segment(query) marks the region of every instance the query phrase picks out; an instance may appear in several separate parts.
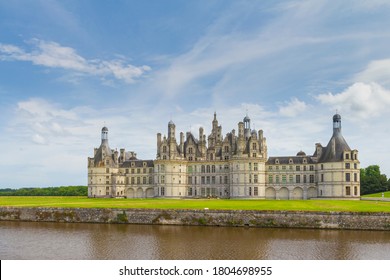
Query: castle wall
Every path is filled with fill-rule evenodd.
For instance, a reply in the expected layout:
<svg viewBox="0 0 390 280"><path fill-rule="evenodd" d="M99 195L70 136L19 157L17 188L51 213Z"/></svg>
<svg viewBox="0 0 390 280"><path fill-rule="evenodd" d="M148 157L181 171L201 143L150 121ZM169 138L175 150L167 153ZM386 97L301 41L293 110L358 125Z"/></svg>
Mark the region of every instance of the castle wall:
<svg viewBox="0 0 390 280"><path fill-rule="evenodd" d="M8 207L0 207L0 221L23 221L46 222L91 223L113 223L136 224L173 225L218 226L278 227L287 228L339 229L372 230L390 230L390 213L333 212L271 211L216 210L169 210L147 209L97 209L75 208L30 208Z"/></svg>

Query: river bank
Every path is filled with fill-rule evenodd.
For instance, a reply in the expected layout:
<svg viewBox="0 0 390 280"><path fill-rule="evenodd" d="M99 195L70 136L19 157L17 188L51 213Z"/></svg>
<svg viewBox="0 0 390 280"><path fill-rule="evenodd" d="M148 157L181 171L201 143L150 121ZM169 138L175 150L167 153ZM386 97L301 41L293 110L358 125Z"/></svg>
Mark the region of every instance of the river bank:
<svg viewBox="0 0 390 280"><path fill-rule="evenodd" d="M281 211L236 210L211 210L207 209L199 210L189 210L141 209L84 208L53 208L31 207L0 207L0 221L16 221L74 223L109 223L132 224L163 225L227 226L246 227L302 228L321 229L344 229L367 230L390 230L390 213L374 212L376 213L360 212Z"/></svg>

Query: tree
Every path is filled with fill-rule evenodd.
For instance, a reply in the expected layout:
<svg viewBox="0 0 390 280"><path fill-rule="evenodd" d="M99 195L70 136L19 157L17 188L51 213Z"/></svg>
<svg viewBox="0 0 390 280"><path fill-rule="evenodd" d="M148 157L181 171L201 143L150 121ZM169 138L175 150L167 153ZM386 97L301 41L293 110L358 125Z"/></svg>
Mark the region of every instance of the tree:
<svg viewBox="0 0 390 280"><path fill-rule="evenodd" d="M380 173L380 167L377 165L371 165L366 168L362 168L360 171L360 175L361 193L362 195L367 194L382 192L389 190L390 183L387 179L386 175Z"/></svg>

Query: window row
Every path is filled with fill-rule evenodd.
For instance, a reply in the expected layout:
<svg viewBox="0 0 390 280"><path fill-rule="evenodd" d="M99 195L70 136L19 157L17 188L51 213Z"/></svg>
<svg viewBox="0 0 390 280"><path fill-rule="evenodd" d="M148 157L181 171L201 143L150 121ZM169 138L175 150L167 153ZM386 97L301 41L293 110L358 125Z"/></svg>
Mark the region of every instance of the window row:
<svg viewBox="0 0 390 280"><path fill-rule="evenodd" d="M314 174L310 175L288 175L288 178L287 175L269 175L268 178L268 182L271 183L277 183L275 184L282 183L284 184L289 183L298 183L296 184L305 183L315 183L315 179Z"/></svg>
<svg viewBox="0 0 390 280"><path fill-rule="evenodd" d="M271 170L277 170L275 171L282 170L286 170L293 171L294 169L294 167L291 165L288 166L288 169L286 165L278 166L280 165L272 166L274 165L269 165L268 169ZM314 165L306 165L300 166L302 165L296 165L295 168L295 171L314 171Z"/></svg>
<svg viewBox="0 0 390 280"><path fill-rule="evenodd" d="M127 174L131 173L132 174L139 174L143 173L144 174L149 173L153 173L153 168L139 168L135 169L134 168L130 169L127 169L125 170Z"/></svg>

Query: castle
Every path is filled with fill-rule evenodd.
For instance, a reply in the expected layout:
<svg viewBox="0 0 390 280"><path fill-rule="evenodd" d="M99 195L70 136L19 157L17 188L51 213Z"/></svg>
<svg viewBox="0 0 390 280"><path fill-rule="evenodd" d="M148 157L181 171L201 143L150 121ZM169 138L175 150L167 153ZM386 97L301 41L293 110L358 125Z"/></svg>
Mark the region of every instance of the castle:
<svg viewBox="0 0 390 280"><path fill-rule="evenodd" d="M101 133L101 146L94 149L94 157L88 159L88 197L115 197L138 198L164 197L169 198L196 198L209 197L247 199L310 199L314 198L335 199L360 199L360 169L357 150L351 150L341 133L341 117L338 113L333 116L333 134L327 146L316 143L314 155L307 155L301 151L294 156L285 156L267 157L267 143L262 131L251 130L249 117L247 116L238 125L238 134L234 129L223 138L222 129L218 122L215 112L212 124L212 130L207 139L203 127L199 128L199 135L197 139L191 132L181 133L177 141L176 136L176 126L171 120L168 124L168 137L157 134L157 154L155 160L139 160L134 152L126 152L124 148L119 151L110 149L108 141L108 129L104 126Z"/></svg>

